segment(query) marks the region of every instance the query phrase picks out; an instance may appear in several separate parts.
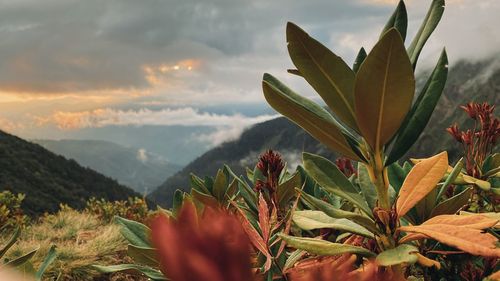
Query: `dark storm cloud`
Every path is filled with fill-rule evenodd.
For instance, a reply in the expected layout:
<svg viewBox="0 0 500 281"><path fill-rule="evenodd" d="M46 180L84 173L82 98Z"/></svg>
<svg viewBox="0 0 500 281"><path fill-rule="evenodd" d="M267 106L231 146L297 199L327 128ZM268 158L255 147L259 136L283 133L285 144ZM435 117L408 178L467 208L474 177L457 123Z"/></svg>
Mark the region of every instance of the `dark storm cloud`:
<svg viewBox="0 0 500 281"><path fill-rule="evenodd" d="M164 63L175 63L184 59L199 59L207 62L262 52L263 57L278 53L283 46L274 44L276 34L282 35L286 20L293 20L314 31L320 39L328 40L332 25L353 30L360 28L371 18L386 14L390 8L377 6L363 7L355 1L276 1L242 1L228 0L206 1L176 0L153 0L141 1L133 0L113 1L81 0L56 0L42 1L13 0L0 2L0 90L11 92L71 93L84 91L141 88L146 88L150 86L143 69L145 65Z"/></svg>

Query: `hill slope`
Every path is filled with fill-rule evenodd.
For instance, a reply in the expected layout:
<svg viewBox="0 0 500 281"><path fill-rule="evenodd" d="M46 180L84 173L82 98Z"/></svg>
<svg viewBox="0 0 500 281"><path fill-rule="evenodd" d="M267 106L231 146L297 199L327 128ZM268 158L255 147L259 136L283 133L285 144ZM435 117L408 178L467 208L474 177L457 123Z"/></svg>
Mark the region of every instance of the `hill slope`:
<svg viewBox="0 0 500 281"><path fill-rule="evenodd" d="M162 157L144 150L130 147L126 147L112 142L96 140L33 140L34 142L55 153L77 161L81 165L92 169L107 176L117 180L119 183L132 188L139 193L144 194L152 190L162 183L166 179L182 168L168 162Z"/></svg>
<svg viewBox="0 0 500 281"><path fill-rule="evenodd" d="M166 180L158 189L151 193L150 197L163 206L169 206L172 201L173 192L177 189L188 190L189 180L189 174L193 173L199 176L215 175L217 169L226 163L239 174L243 174L245 167L253 167L257 161L258 155L267 149L271 148L277 150L283 154L289 164L296 165L300 160L300 153L304 151L320 154L332 159L336 156L302 130L302 129L286 119L282 117L260 124L256 125L244 132L238 140L226 143L207 152L189 164L185 168ZM428 156L444 149L448 150L452 159L456 159L458 155L458 147L444 130L454 122L461 124L465 121L466 117L463 111L458 109L459 106L473 100L481 102L486 101L497 104L500 99L500 59L494 59L486 62L470 63L462 61L456 64L450 71L447 86L428 126L417 142L412 148L408 154L414 157ZM424 73L420 76L426 78L428 74ZM419 81L420 85L426 81Z"/></svg>
<svg viewBox="0 0 500 281"><path fill-rule="evenodd" d="M27 196L23 203L23 207L29 214L39 214L45 212L53 212L58 209L60 203L66 204L74 208L82 208L89 197L103 198L113 200L125 199L130 196L139 196L134 191L88 168L81 167L76 162L57 155L36 144L31 143L10 134L0 131L0 190L10 190L17 193L23 193Z"/></svg>

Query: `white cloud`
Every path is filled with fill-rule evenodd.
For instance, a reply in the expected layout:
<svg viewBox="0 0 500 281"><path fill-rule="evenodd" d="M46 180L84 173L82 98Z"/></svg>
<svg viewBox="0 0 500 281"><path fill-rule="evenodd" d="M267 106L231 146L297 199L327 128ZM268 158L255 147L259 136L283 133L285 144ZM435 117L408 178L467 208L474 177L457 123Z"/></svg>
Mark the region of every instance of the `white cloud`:
<svg viewBox="0 0 500 281"><path fill-rule="evenodd" d="M131 126L153 125L170 126L174 125L191 126L225 126L236 127L245 126L265 121L277 117L274 115L263 115L254 117L250 117L239 114L228 115L204 112L191 107L186 107L182 108L168 108L160 110L153 110L144 108L137 110L118 110L110 108L97 109L89 111L71 112L58 111L47 117L39 117L37 118L40 125L53 124L57 125L60 129L75 129L99 127L112 126Z"/></svg>

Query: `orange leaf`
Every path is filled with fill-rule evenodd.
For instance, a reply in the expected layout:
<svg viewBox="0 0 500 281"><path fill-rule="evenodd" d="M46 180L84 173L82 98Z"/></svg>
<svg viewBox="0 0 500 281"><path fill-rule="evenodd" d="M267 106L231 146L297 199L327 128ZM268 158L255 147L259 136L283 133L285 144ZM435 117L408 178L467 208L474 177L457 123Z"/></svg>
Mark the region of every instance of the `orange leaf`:
<svg viewBox="0 0 500 281"><path fill-rule="evenodd" d="M398 217L402 217L431 191L435 188L446 172L448 165L448 156L446 151L429 158L428 158L416 164L414 168L410 171L403 184L399 193L399 197L397 201L396 206Z"/></svg>
<svg viewBox="0 0 500 281"><path fill-rule="evenodd" d="M404 226L399 228L400 231L419 233L427 236L442 243L456 248L471 254L475 255L491 257L500 257L500 249L496 248L497 238L490 234L482 231L478 229L474 229L460 226L456 226L450 227L450 225L440 224L429 224L431 225L409 226Z"/></svg>
<svg viewBox="0 0 500 281"><path fill-rule="evenodd" d="M240 216L241 223L243 228L245 232L248 236L251 243L257 249L266 257L266 261L264 265L264 268L266 272L271 268L272 262L272 257L269 251L266 243L257 231L248 220L242 210L235 204L233 204L236 208Z"/></svg>
<svg viewBox="0 0 500 281"><path fill-rule="evenodd" d="M261 192L259 195L258 211L259 223L259 225L262 233L262 237L265 243L269 242L270 228L271 228L269 218L269 210L268 205L263 196Z"/></svg>
<svg viewBox="0 0 500 281"><path fill-rule="evenodd" d="M433 266L439 269L441 268L441 264L438 262L434 260L428 258L418 253L416 254L418 258L417 262L422 265L426 267L431 267Z"/></svg>
<svg viewBox="0 0 500 281"><path fill-rule="evenodd" d="M498 222L498 220L478 214L476 215L469 215L465 216L461 215L440 215L432 218L421 224L424 225L428 225L441 224L448 225L465 227L475 229L480 229L478 230L494 227Z"/></svg>

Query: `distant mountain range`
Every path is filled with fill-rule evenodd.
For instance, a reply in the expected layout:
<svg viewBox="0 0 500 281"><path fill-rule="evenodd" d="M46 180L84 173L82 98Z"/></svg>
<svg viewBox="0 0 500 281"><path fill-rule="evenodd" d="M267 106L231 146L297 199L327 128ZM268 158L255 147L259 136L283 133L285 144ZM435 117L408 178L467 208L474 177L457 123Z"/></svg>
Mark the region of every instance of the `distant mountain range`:
<svg viewBox="0 0 500 281"><path fill-rule="evenodd" d="M216 171L225 163L239 174L244 174L244 167L253 167L257 161L258 155L267 149L271 148L281 152L292 168L301 161L301 153L305 151L320 154L333 160L336 156L312 138L299 127L282 117L252 127L244 132L238 140L225 143L207 152L189 164L180 171L168 179L148 196L163 206L170 206L175 189L189 190L189 174L193 173L201 177L215 175ZM462 61L456 64L450 69L447 86L428 126L417 142L406 156L417 157L429 156L443 150L448 150L451 159L455 159L459 156L458 146L450 136L444 130L453 123L464 124L467 115L458 107L470 101L487 102L498 104L500 97L500 58L495 58L487 61L473 63ZM418 82L422 86L429 73L422 73Z"/></svg>
<svg viewBox="0 0 500 281"><path fill-rule="evenodd" d="M94 170L118 181L119 183L132 188L139 193L144 194L153 190L166 179L182 168L182 167L168 162L164 157L147 151L143 149L122 146L112 142L96 140L34 140L32 141L55 153L74 160L84 167L88 167Z"/></svg>
<svg viewBox="0 0 500 281"><path fill-rule="evenodd" d="M9 190L15 193L22 193L26 195L22 208L29 214L40 214L46 212L53 212L59 209L59 204L66 204L74 208L83 208L87 199L91 197L104 198L110 200L121 200L133 196L140 196L140 194L93 170L80 166L76 161L54 154L41 146L0 131L0 191Z"/></svg>

